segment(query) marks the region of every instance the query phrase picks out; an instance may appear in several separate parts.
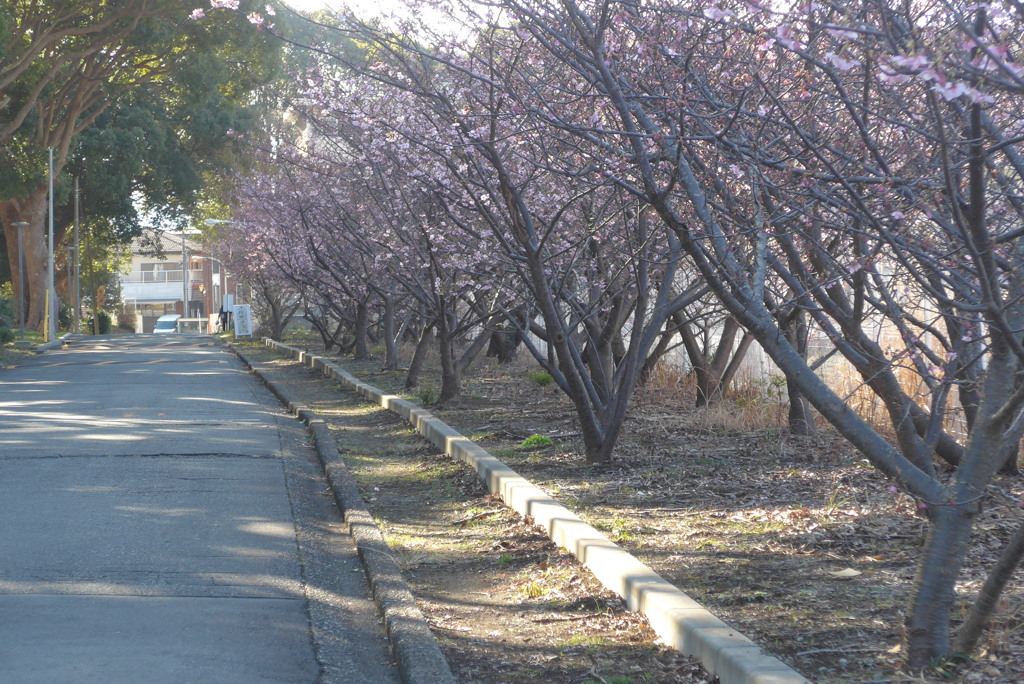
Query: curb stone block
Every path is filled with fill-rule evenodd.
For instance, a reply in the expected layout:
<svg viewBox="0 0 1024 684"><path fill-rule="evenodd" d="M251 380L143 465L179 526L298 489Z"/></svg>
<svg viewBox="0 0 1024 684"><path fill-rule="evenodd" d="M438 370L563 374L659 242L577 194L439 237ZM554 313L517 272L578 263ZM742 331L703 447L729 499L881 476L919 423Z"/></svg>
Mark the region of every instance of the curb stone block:
<svg viewBox="0 0 1024 684"><path fill-rule="evenodd" d="M392 397L344 372L344 383L360 394L406 418L417 432L447 454L472 466L491 491L499 494L508 506L546 528L552 540L575 555L606 587L622 596L630 609L642 612L665 643L686 655L694 656L724 684L810 684L808 680L722 621L701 605L496 458L423 408L411 408L408 416L391 406ZM308 354L275 342L275 349L304 361Z"/></svg>
<svg viewBox="0 0 1024 684"><path fill-rule="evenodd" d="M314 437L316 451L337 506L343 517L345 527L352 538L369 583L371 594L378 607L400 673L405 684L457 684L438 644L392 556L350 473L339 455L339 450L326 422L306 406L289 398L283 388L256 372L268 388L304 422ZM256 370L240 351L228 344L249 368ZM275 345L267 344L279 351Z"/></svg>

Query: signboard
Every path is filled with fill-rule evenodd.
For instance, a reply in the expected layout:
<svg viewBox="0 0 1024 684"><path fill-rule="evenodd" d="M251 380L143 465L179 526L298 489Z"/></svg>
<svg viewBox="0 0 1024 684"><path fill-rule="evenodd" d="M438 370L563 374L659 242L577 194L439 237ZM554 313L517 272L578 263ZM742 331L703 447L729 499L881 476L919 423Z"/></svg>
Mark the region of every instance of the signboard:
<svg viewBox="0 0 1024 684"><path fill-rule="evenodd" d="M235 337L252 336L252 325L250 305L235 305L233 308L234 330Z"/></svg>
<svg viewBox="0 0 1024 684"><path fill-rule="evenodd" d="M223 297L222 307L224 311L229 311L233 308L234 304L234 294L225 294Z"/></svg>

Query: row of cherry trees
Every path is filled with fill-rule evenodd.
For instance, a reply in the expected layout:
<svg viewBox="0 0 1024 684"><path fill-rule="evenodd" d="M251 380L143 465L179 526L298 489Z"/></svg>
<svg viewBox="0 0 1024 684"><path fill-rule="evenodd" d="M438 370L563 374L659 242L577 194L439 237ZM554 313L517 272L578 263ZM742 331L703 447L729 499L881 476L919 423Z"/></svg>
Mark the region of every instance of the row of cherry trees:
<svg viewBox="0 0 1024 684"><path fill-rule="evenodd" d="M668 346L681 339L704 380L702 395L711 397L730 376L730 354L755 339L786 376L794 429L810 428L810 405L899 487L916 498L929 523L906 620L908 662L916 668L955 652L969 652L1024 553L1024 524L1010 539L963 625L954 633L950 615L976 514L1002 495L991 483L999 469L1013 471L1024 426L1024 288L1022 272L1024 62L1018 63L1024 11L1012 0L984 5L953 0L825 2L783 7L761 2L496 0L459 9L438 33L415 21L388 30L346 16L330 27L295 107L309 125L301 139L268 135L265 171L241 182L235 217L278 278L322 310L362 331L372 310L383 311L391 364L399 328L437 332L445 378L442 399L457 396L459 375L486 341L455 347L473 331L520 339L576 406L589 461L610 459L633 389ZM807 329L820 329L888 411L888 430L870 425L823 381L807 348ZM712 315L725 333L719 349L702 346L693 328ZM964 416L966 438L948 432L950 412ZM900 379L910 372L919 379L912 389ZM880 343L882 327L897 333Z"/></svg>

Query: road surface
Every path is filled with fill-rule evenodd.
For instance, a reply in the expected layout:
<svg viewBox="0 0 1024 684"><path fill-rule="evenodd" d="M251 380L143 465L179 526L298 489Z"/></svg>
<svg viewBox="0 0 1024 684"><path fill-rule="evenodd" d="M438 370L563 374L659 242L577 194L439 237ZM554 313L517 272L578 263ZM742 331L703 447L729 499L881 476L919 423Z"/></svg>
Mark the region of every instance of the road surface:
<svg viewBox="0 0 1024 684"><path fill-rule="evenodd" d="M272 395L247 374L237 359L207 335L127 335L77 338L68 347L31 358L0 373L0 680L6 683L196 683L312 682L391 683L399 681L359 564L301 425L283 412Z"/></svg>

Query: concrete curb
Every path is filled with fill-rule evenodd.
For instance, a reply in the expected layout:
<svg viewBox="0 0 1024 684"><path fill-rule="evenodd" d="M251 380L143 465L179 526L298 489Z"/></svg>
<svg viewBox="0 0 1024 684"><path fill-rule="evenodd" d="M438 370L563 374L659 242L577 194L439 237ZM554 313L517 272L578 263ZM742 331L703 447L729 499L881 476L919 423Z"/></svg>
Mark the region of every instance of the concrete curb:
<svg viewBox="0 0 1024 684"><path fill-rule="evenodd" d="M485 450L424 409L395 395L390 395L362 381L328 360L265 338L264 344L338 380L371 401L402 416L422 435L438 448L473 467L492 492L500 495L507 505L545 528L552 540L572 553L608 588L623 597L630 609L644 614L657 634L670 646L685 654L697 657L707 670L718 676L722 684L809 684L809 680L723 622L694 600Z"/></svg>
<svg viewBox="0 0 1024 684"><path fill-rule="evenodd" d="M232 351L257 375L288 409L307 425L313 437L320 461L337 505L355 545L369 582L373 598L382 616L391 648L405 684L455 684L456 680L428 625L398 567L347 467L340 458L338 447L326 423L313 411L292 396L281 386L258 371L242 351L226 340L225 345Z"/></svg>
<svg viewBox="0 0 1024 684"><path fill-rule="evenodd" d="M34 349L37 353L41 353L47 350L60 349L73 338L73 333L68 333L63 336L56 339L50 342L35 345Z"/></svg>

